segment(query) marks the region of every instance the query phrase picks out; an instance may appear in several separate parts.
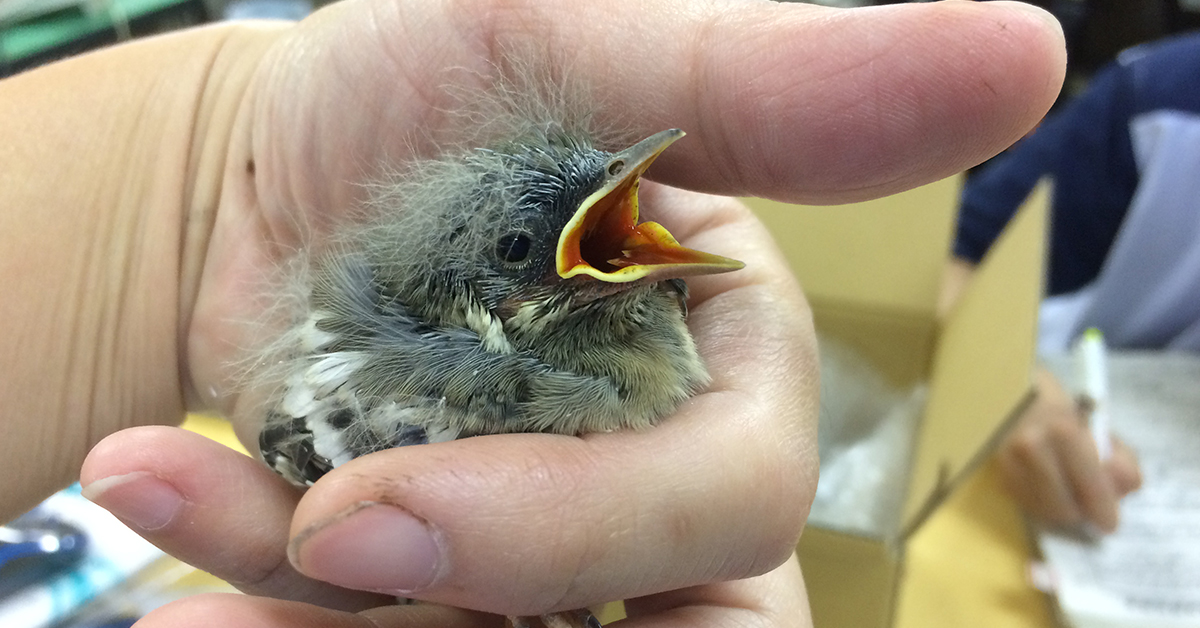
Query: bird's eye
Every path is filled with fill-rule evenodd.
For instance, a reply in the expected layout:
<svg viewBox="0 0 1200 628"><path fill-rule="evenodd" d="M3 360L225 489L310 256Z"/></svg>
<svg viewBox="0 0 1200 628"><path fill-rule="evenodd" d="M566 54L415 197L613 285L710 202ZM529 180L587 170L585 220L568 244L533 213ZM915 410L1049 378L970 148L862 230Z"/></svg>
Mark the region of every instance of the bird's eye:
<svg viewBox="0 0 1200 628"><path fill-rule="evenodd" d="M609 164L607 170L610 176L618 176L624 171L625 167L625 162L619 159L615 160Z"/></svg>
<svg viewBox="0 0 1200 628"><path fill-rule="evenodd" d="M531 246L531 242L530 238L527 234L519 232L513 232L500 237L497 243L497 254L500 259L508 263L518 263L523 261L528 257Z"/></svg>

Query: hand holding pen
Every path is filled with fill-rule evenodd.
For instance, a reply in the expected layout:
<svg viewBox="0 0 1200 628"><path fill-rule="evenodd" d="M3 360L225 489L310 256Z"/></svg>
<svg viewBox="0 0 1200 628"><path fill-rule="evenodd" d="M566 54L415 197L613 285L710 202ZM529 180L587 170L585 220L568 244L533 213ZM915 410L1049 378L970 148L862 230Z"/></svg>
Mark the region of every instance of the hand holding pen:
<svg viewBox="0 0 1200 628"><path fill-rule="evenodd" d="M1135 453L1118 438L1110 434L1108 411L1108 388L1102 335L1090 329L1081 340L1077 355L1083 394L1074 396L1044 367L1035 374L1036 398L1002 444L997 457L1003 481L1018 504L1032 517L1051 526L1079 529L1093 537L1116 531L1119 518L1119 499L1141 486L1141 474Z"/></svg>

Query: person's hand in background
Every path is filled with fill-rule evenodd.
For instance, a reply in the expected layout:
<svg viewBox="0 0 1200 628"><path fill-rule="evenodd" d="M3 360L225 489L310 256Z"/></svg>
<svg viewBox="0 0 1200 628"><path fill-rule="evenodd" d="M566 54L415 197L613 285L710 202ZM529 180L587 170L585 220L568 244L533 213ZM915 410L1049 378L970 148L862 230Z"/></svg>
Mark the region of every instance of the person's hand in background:
<svg viewBox="0 0 1200 628"><path fill-rule="evenodd" d="M1049 525L1067 528L1082 527L1092 532L1110 533L1116 530L1119 520L1119 500L1141 486L1141 475L1136 454L1117 437L1112 436L1112 455L1102 461L1087 422L1087 412L1048 370L1039 367L1035 381L1037 396L1002 443L997 456L1004 484L1022 508L1035 518Z"/></svg>

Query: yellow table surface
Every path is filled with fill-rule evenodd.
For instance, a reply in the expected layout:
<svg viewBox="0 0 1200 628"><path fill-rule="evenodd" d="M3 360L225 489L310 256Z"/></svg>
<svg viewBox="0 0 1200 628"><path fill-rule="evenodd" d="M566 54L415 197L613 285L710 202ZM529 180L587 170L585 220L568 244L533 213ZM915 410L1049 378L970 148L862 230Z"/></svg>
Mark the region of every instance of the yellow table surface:
<svg viewBox="0 0 1200 628"><path fill-rule="evenodd" d="M206 436L240 452L247 453L245 449L238 440L231 425L226 419L216 416L192 414L188 416L182 427Z"/></svg>
<svg viewBox="0 0 1200 628"><path fill-rule="evenodd" d="M1055 624L1045 597L1026 582L1026 570L1030 549L1027 531L1017 507L1001 488L994 467L984 466L973 474L917 532L908 546L906 576L901 588L895 627L900 628L1054 628ZM218 441L241 450L227 422L219 418L192 415L184 426Z"/></svg>
<svg viewBox="0 0 1200 628"><path fill-rule="evenodd" d="M973 474L915 534L907 549L907 574L901 587L895 625L899 628L1044 628L1056 627L1046 596L1029 586L1026 576L1031 547L1027 530L1019 510L1003 490L994 466L986 465Z"/></svg>

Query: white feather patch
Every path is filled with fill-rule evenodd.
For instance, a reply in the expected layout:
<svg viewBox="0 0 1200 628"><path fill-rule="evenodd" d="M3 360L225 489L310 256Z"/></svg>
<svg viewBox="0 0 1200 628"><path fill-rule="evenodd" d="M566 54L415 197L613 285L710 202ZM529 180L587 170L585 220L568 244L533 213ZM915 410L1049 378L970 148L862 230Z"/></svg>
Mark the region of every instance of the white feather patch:
<svg viewBox="0 0 1200 628"><path fill-rule="evenodd" d="M280 410L292 418L305 418L314 412L318 406L312 387L306 384L302 373L295 373L287 379L286 391L280 404Z"/></svg>
<svg viewBox="0 0 1200 628"><path fill-rule="evenodd" d="M551 323L556 322L566 314L567 306L560 306L550 310L546 310L546 304L538 301L530 301L521 305L516 314L509 319L508 324L515 328L520 328L532 334L540 333L543 329Z"/></svg>
<svg viewBox="0 0 1200 628"><path fill-rule="evenodd" d="M299 337L301 346L305 353L316 353L320 348L336 339L336 335L322 331L317 328L317 323L327 317L320 313L312 313L299 330Z"/></svg>
<svg viewBox="0 0 1200 628"><path fill-rule="evenodd" d="M366 358L361 354L349 352L339 352L324 356L306 369L304 373L304 384L313 389L313 396L318 399L327 396L344 384L353 372L362 366Z"/></svg>
<svg viewBox="0 0 1200 628"><path fill-rule="evenodd" d="M353 456L344 443L342 437L343 431L330 426L325 420L324 415L317 419L309 419L306 424L313 435L313 449L319 455L327 459L335 468L351 460Z"/></svg>
<svg viewBox="0 0 1200 628"><path fill-rule="evenodd" d="M442 426L427 426L426 431L427 440L429 443L444 442L455 440L459 437L460 429L447 425Z"/></svg>
<svg viewBox="0 0 1200 628"><path fill-rule="evenodd" d="M466 325L479 336L485 349L491 352L507 354L514 351L505 334L503 323L482 307L472 306L466 312Z"/></svg>

